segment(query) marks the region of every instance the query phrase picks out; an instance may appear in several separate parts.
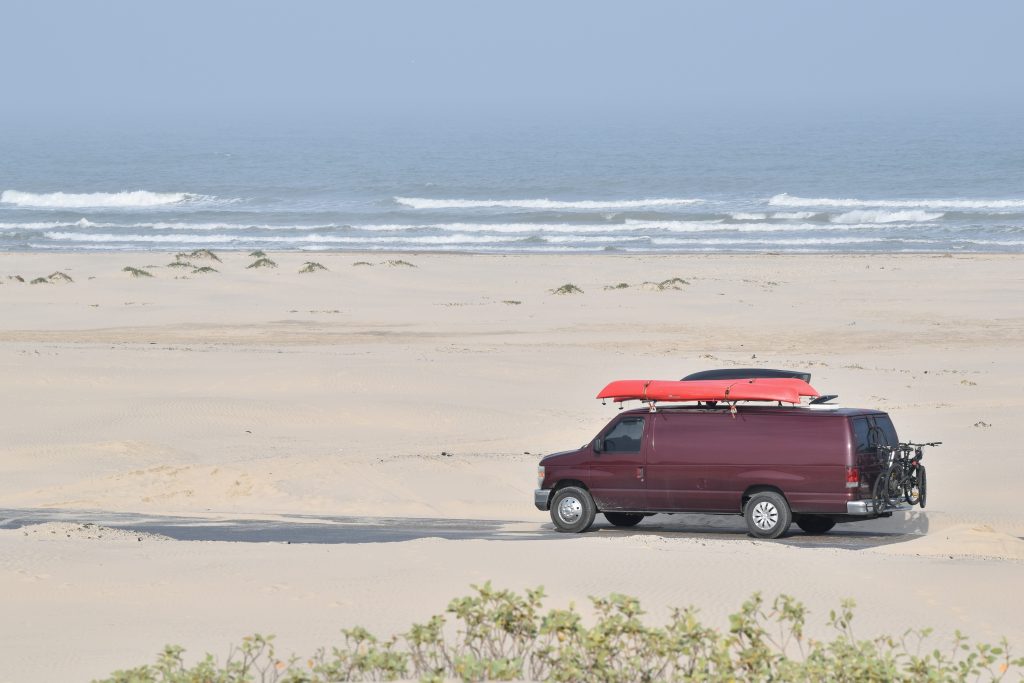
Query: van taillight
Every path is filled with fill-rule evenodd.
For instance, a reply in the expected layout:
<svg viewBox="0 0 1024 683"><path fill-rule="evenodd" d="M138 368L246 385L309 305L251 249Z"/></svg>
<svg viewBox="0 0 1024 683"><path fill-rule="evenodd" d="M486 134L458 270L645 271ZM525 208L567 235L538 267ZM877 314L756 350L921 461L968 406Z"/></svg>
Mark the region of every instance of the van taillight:
<svg viewBox="0 0 1024 683"><path fill-rule="evenodd" d="M859 468L855 467L846 467L846 488L855 488L859 486L860 478Z"/></svg>

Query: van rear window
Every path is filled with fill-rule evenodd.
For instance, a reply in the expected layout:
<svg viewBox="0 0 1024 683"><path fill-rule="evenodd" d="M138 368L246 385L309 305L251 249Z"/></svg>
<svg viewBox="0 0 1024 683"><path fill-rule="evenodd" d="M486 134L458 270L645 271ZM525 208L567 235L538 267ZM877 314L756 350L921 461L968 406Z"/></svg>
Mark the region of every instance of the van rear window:
<svg viewBox="0 0 1024 683"><path fill-rule="evenodd" d="M874 445L871 441L870 437L871 427L866 417L860 417L852 420L855 448L856 452L861 453L865 453L872 449Z"/></svg>
<svg viewBox="0 0 1024 683"><path fill-rule="evenodd" d="M879 444L885 446L896 446L899 442L893 423L888 415L876 415L873 419L878 432Z"/></svg>

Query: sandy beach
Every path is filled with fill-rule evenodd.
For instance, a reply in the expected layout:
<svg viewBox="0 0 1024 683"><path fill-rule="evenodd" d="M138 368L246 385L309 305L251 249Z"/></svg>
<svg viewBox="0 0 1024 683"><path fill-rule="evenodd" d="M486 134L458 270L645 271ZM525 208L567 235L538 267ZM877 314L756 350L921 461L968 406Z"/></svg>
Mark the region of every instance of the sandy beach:
<svg viewBox="0 0 1024 683"><path fill-rule="evenodd" d="M443 610L448 601L485 579L513 589L544 585L554 607L617 591L638 596L655 622L677 606L695 605L709 624L725 627L725 617L753 592L792 594L810 606L812 632L824 636L827 614L844 596L856 599L859 636L930 626L943 647L957 628L976 639L1024 644L1018 589L1024 565L1024 467L1017 438L1024 400L1024 259L1013 255L678 255L648 256L269 253L277 268L247 268L255 259L237 251L191 262L217 272L170 267L174 253L0 253L0 509L50 509L265 518L277 515L461 518L500 521L552 534L546 540L423 540L341 545L184 542L63 525L0 530L1 681L84 681L151 660L166 642L220 654L251 632L276 633L280 651L304 654L337 641L339 629L359 624L386 636ZM644 377L674 379L698 370L731 366L806 369L821 392L840 394L840 404L889 411L903 440L940 440L944 446L928 451L928 510L863 524L864 530L913 531L915 540L865 550L801 547L708 534L698 538L600 531L575 537L557 536L532 502L536 461L546 453L575 447L591 438L616 411L592 398L608 380ZM152 277L133 277L124 267L144 268ZM299 272L311 260L327 270ZM569 283L580 293L553 293Z"/></svg>

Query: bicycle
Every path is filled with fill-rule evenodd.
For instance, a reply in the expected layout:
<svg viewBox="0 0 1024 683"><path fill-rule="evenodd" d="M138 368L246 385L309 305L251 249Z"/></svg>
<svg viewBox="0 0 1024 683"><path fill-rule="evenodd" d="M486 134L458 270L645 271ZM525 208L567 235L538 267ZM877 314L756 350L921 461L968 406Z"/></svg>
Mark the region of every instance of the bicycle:
<svg viewBox="0 0 1024 683"><path fill-rule="evenodd" d="M878 446L880 458L883 462L883 470L876 480L873 492L875 511L880 514L889 508L896 508L904 501L911 506L920 505L922 509L927 505L927 475L925 466L921 463L924 447L941 445L942 441L924 443L902 442L894 446Z"/></svg>

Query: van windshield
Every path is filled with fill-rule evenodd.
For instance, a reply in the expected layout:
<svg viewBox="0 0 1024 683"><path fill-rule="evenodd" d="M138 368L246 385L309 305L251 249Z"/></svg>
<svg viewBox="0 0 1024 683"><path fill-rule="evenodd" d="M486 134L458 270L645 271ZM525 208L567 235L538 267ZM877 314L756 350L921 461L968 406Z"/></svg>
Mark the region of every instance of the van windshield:
<svg viewBox="0 0 1024 683"><path fill-rule="evenodd" d="M644 417L627 417L618 422L604 437L604 450L611 452L640 452L641 444L644 422Z"/></svg>

